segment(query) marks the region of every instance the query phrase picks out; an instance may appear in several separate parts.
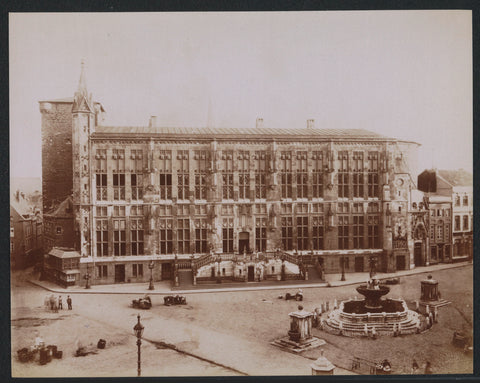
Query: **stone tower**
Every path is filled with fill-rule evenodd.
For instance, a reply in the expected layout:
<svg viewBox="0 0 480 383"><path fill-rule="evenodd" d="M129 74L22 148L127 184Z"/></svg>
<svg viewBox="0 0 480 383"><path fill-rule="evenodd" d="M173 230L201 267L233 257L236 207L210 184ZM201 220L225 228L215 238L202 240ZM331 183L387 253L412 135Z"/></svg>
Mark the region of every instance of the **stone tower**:
<svg viewBox="0 0 480 383"><path fill-rule="evenodd" d="M81 73L77 91L75 92L72 109L72 154L73 176L73 200L75 219L75 248L79 249L82 256L90 256L90 235L91 211L90 207L92 184L91 186L90 167L90 146L89 137L95 130L95 124L96 122L94 104L92 99L92 95L87 92L84 63L82 63Z"/></svg>

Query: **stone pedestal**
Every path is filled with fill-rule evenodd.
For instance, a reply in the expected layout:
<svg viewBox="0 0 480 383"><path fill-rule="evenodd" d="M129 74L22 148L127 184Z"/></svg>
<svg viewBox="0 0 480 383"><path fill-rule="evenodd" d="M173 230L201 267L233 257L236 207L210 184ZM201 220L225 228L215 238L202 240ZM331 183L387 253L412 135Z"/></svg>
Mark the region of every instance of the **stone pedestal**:
<svg viewBox="0 0 480 383"><path fill-rule="evenodd" d="M421 281L421 295L419 305L424 307L428 306L432 308L444 306L452 303L441 298L440 292L438 286L438 281L434 280L431 275L428 275L427 279Z"/></svg>
<svg viewBox="0 0 480 383"><path fill-rule="evenodd" d="M323 349L321 352L321 356L314 362L310 365L312 370L312 375L334 375L335 365L332 364L328 359L324 357L323 353Z"/></svg>
<svg viewBox="0 0 480 383"><path fill-rule="evenodd" d="M299 352L318 347L325 344L325 341L311 335L313 313L303 310L303 306L299 306L297 311L289 313L290 319L290 329L288 332L288 336L272 342L272 344L294 352Z"/></svg>

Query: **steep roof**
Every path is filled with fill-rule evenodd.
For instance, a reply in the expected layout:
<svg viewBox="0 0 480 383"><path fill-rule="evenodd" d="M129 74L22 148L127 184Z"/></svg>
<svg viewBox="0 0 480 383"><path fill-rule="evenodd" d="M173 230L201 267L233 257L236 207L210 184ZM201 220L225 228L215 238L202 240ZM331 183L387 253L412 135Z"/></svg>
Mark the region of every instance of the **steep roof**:
<svg viewBox="0 0 480 383"><path fill-rule="evenodd" d="M33 208L24 197L25 197L21 192L17 191L11 195L10 200L10 206L20 215L24 218L26 219L30 217L30 215L34 215L34 210Z"/></svg>
<svg viewBox="0 0 480 383"><path fill-rule="evenodd" d="M473 175L463 169L458 170L438 170L438 174L446 181L453 186L473 186Z"/></svg>
<svg viewBox="0 0 480 383"><path fill-rule="evenodd" d="M59 218L69 218L73 217L73 202L71 197L67 197L64 201L61 202L55 210L43 215L53 216Z"/></svg>
<svg viewBox="0 0 480 383"><path fill-rule="evenodd" d="M257 138L286 138L290 139L294 138L299 139L358 139L379 140L383 141L388 140L396 140L377 133L361 129L323 129L309 128L297 129L291 128L287 129L283 128L232 128L210 127L140 127L118 126L98 126L93 137L99 137L121 135L149 136L156 135L163 137L187 137L228 138L244 138L247 136L254 136Z"/></svg>

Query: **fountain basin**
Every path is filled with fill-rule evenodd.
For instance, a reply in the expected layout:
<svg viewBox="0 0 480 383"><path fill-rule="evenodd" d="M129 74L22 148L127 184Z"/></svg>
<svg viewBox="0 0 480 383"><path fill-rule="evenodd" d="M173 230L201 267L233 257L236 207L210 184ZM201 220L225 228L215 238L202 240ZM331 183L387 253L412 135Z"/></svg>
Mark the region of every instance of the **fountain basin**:
<svg viewBox="0 0 480 383"><path fill-rule="evenodd" d="M383 311L383 305L381 299L381 297L389 293L390 289L389 287L383 285L379 285L376 289L371 288L366 285L361 285L355 289L362 295L366 297L364 303L366 309L370 311L379 312Z"/></svg>

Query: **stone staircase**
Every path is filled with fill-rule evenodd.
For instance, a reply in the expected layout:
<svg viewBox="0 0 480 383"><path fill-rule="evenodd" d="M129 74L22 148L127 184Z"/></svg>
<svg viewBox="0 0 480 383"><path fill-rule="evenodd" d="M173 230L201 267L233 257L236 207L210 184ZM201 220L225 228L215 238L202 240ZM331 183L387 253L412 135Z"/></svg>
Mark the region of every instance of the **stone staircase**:
<svg viewBox="0 0 480 383"><path fill-rule="evenodd" d="M365 324L367 324L368 332L371 336L372 328L375 327L376 334L393 336L396 329L399 335L413 334L417 333L418 329L423 329L425 326L425 322L422 316L415 312L410 310L407 311L405 316L400 317L396 320L389 319L385 323L381 317L381 320L373 320L369 322L363 321L345 321L342 317L341 309L336 309L329 313L327 319L323 323L322 329L325 331L333 334L353 337L360 336L368 336L365 332Z"/></svg>

